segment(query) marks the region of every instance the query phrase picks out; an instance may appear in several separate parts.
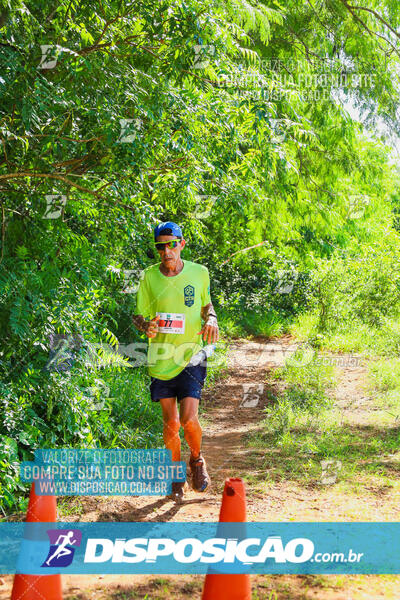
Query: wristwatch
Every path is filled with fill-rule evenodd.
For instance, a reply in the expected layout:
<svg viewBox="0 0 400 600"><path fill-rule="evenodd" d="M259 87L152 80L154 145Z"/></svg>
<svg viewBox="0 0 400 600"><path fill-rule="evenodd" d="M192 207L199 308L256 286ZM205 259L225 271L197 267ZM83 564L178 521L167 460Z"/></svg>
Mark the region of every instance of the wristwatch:
<svg viewBox="0 0 400 600"><path fill-rule="evenodd" d="M217 320L217 319L216 315L211 314L211 315L209 314L206 319L205 322L206 323L208 323L211 319L211 323L218 327Z"/></svg>

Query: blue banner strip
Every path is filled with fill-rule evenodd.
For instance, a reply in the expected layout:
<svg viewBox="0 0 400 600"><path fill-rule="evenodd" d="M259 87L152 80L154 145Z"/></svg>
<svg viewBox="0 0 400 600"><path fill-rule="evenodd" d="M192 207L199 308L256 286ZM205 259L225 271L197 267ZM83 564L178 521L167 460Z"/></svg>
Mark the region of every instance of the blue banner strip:
<svg viewBox="0 0 400 600"><path fill-rule="evenodd" d="M273 523L156 522L44 523L4 523L0 524L0 574L22 573L26 574L47 575L54 573L85 574L202 574L210 573L311 574L400 574L400 523L352 523L334 522L312 523L305 522Z"/></svg>

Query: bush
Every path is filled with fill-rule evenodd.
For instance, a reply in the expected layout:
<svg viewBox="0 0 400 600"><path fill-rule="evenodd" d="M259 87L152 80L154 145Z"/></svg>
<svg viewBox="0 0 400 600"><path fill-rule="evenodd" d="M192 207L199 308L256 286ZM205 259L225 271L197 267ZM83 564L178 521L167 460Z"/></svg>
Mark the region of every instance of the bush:
<svg viewBox="0 0 400 600"><path fill-rule="evenodd" d="M343 258L337 251L330 261L320 260L317 268L312 274L312 298L309 308L318 315L315 331L326 334L347 331L351 322L353 328L362 325L378 328L384 326L388 318L398 318L400 311L400 239L394 231L378 240L373 245L361 246L357 252Z"/></svg>
<svg viewBox="0 0 400 600"><path fill-rule="evenodd" d="M300 269L294 262L282 256L274 250L265 250L265 256L250 255L224 265L212 265L213 273L213 292L223 316L224 323L232 335L241 335L246 332L252 334L277 335L283 332L295 314L305 310L308 305L310 290L310 276L308 272Z"/></svg>
<svg viewBox="0 0 400 600"><path fill-rule="evenodd" d="M150 402L148 387L148 376L143 368L127 368L120 365L121 357L114 357L114 364L103 367L91 364L83 350L78 354L71 370L57 372L28 368L15 383L0 384L0 411L5 416L0 426L1 445L0 450L0 502L7 511L19 508L19 494L30 486L19 481L19 461L34 459L34 449L43 448L68 447L72 448L117 447L146 448L163 446L162 435L162 422L158 407Z"/></svg>

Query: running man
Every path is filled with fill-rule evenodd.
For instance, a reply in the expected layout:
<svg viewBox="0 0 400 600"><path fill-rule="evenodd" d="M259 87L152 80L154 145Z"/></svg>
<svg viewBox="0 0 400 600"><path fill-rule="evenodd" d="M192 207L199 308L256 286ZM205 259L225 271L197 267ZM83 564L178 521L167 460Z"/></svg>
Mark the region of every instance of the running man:
<svg viewBox="0 0 400 600"><path fill-rule="evenodd" d="M173 461L181 461L180 425L184 426L184 436L191 450L189 464L192 477L192 487L202 493L210 483L205 460L201 453L202 430L198 418L198 407L207 371L206 361L195 366L188 365L192 357L202 349L201 336L207 344L215 343L219 337L217 318L211 302L209 273L206 267L194 262L181 259L181 252L185 245L180 226L172 222L158 224L154 231L155 246L162 261L145 269L138 288L136 314L133 318L134 325L149 338L148 359L148 371L151 378L150 389L152 402L160 402L163 419L163 437L166 448L171 450ZM176 500L183 498L185 482L172 482L172 493Z"/></svg>

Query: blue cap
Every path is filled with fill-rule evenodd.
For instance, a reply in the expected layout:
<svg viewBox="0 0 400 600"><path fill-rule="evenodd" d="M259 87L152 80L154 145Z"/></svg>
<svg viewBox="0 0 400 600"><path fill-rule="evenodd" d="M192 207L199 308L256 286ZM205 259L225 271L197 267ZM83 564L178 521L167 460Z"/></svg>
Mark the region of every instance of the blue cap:
<svg viewBox="0 0 400 600"><path fill-rule="evenodd" d="M154 228L154 239L156 240L159 235L169 235L179 237L183 237L181 228L177 224L173 222L162 222Z"/></svg>

